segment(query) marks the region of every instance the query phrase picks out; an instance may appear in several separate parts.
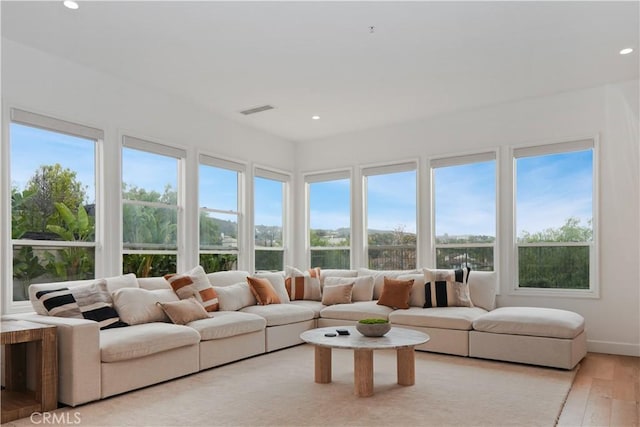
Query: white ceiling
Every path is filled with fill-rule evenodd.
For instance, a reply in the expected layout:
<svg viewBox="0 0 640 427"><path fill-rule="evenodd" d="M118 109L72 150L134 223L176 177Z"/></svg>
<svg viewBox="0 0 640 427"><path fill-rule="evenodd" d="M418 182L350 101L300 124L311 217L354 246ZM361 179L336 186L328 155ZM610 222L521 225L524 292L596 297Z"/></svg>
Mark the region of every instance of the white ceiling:
<svg viewBox="0 0 640 427"><path fill-rule="evenodd" d="M638 77L639 2L202 2L169 1L155 2L80 2L79 10L64 9L62 2L2 1L2 36L125 79L176 95L216 113L289 140L302 141L454 111L603 84ZM243 117L238 111L265 104L271 104L277 109ZM627 45L636 48L633 54L621 57L617 52ZM321 120L310 120L317 113Z"/></svg>

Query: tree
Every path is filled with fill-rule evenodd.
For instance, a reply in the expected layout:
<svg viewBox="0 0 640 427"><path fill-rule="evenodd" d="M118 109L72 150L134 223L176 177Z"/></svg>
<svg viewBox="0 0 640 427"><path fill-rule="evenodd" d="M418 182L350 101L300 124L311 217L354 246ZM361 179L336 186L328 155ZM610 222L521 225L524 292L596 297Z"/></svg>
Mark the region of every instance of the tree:
<svg viewBox="0 0 640 427"><path fill-rule="evenodd" d="M31 196L23 201L26 225L30 231L45 232L48 224L63 225L63 221L55 207L55 203L62 203L71 209L75 209L84 204L86 196L86 187L78 180L76 172L57 164L51 165L41 165L27 183L25 192Z"/></svg>
<svg viewBox="0 0 640 427"><path fill-rule="evenodd" d="M558 228L548 228L542 231L534 233L530 233L526 231L522 231L520 236L518 237L518 241L522 243L551 242L582 242L591 241L593 236L592 220L589 220L587 226L580 226L580 219L573 217L571 217L565 220L565 224Z"/></svg>

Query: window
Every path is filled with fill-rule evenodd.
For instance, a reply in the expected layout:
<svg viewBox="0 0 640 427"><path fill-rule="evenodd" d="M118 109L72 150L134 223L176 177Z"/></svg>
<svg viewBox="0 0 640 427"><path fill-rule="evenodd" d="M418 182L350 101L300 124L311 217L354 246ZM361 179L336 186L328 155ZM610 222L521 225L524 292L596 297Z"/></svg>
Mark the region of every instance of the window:
<svg viewBox="0 0 640 427"><path fill-rule="evenodd" d="M179 242L182 238L181 227L182 221L180 183L180 163L187 153L183 150L126 136L123 139L122 160L123 250L123 273L134 273L139 277L161 276L165 274L176 273Z"/></svg>
<svg viewBox="0 0 640 427"><path fill-rule="evenodd" d="M351 217L350 178L349 172L340 172L336 173L306 176L308 204L308 245L310 249L310 265L314 267L343 269L350 268Z"/></svg>
<svg viewBox="0 0 640 427"><path fill-rule="evenodd" d="M546 288L570 290L590 290L593 282L595 264L594 181L594 140L586 140L566 143L514 149L514 158L516 190L516 233L515 238L516 252L517 282L519 288Z"/></svg>
<svg viewBox="0 0 640 427"><path fill-rule="evenodd" d="M495 271L496 217L496 152L478 154L437 159L431 160L433 199L433 246L435 250L435 268L456 268L469 267L473 270Z"/></svg>
<svg viewBox="0 0 640 427"><path fill-rule="evenodd" d="M254 191L255 261L255 270L272 271L284 270L285 244L284 224L285 220L285 203L289 176L287 175L260 168L255 168Z"/></svg>
<svg viewBox="0 0 640 427"><path fill-rule="evenodd" d="M9 131L10 143L11 197L11 240L13 257L12 270L13 283L12 292L12 301L28 300L28 285L33 284L95 278L97 209L96 180L96 144L103 139L103 131L12 108Z"/></svg>
<svg viewBox="0 0 640 427"><path fill-rule="evenodd" d="M237 269L239 251L241 215L240 207L242 182L245 170L245 166L239 163L215 158L200 154L199 177L199 262L207 273L224 270L232 270Z"/></svg>
<svg viewBox="0 0 640 427"><path fill-rule="evenodd" d="M416 221L416 183L417 175L415 161L401 164L377 167L363 168L363 176L366 206L366 237L369 268L380 270L403 270L416 268L416 250L417 244Z"/></svg>

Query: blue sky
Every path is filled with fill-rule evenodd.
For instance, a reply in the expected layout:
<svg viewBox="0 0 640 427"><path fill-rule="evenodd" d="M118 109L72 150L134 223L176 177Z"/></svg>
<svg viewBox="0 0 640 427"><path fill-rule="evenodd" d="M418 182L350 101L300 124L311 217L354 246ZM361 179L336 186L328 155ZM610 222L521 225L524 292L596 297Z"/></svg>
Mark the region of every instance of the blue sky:
<svg viewBox="0 0 640 427"><path fill-rule="evenodd" d="M592 215L592 149L579 152L521 158L516 161L517 187L517 203L516 218L518 235L524 230L534 232L563 225L568 217L578 217L585 226ZM463 235L470 234L495 236L495 161L437 168L434 175L436 234ZM88 204L95 200L94 167L94 145L92 141L11 123L11 183L22 190L39 165L58 163L77 172L77 177L87 188ZM392 230L401 226L406 232L416 232L416 186L415 171L383 175L375 175L368 178L368 226L372 229ZM350 185L348 179L311 184L310 217L312 229L334 229L350 226ZM123 158L123 182L162 193L167 183L176 189L177 177L177 163L175 159L125 148ZM200 166L200 206L226 210L237 210L237 173L223 169ZM255 181L256 225L281 225L282 203L282 183L257 177Z"/></svg>

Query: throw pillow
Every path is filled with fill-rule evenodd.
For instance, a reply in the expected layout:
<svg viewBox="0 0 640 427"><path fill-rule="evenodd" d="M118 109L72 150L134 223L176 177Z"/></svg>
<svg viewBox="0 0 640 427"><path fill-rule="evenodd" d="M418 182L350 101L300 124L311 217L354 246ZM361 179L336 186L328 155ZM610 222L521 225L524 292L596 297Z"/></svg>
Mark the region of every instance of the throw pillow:
<svg viewBox="0 0 640 427"><path fill-rule="evenodd" d="M174 324L184 325L193 321L203 319L209 318L209 315L200 302L193 298L190 298L172 302L157 302L157 304L166 314Z"/></svg>
<svg viewBox="0 0 640 427"><path fill-rule="evenodd" d="M370 275L374 277L374 287L373 298L374 300L379 299L384 285L384 277L396 279L399 275L416 274L421 273L421 270L373 270L365 268L360 268L357 272L358 277Z"/></svg>
<svg viewBox="0 0 640 427"><path fill-rule="evenodd" d="M281 302L274 288L269 280L261 278L247 277L247 280L250 286L251 291L256 299L259 305L280 304Z"/></svg>
<svg viewBox="0 0 640 427"><path fill-rule="evenodd" d="M384 283L380 297L377 303L379 305L384 305L396 309L408 309L409 307L410 293L414 283L414 280L400 280L384 277Z"/></svg>
<svg viewBox="0 0 640 427"><path fill-rule="evenodd" d="M350 304L352 301L352 292L354 285L353 281L352 283L347 284L329 285L325 285L322 297L322 304L327 306L331 305L340 304Z"/></svg>
<svg viewBox="0 0 640 427"><path fill-rule="evenodd" d="M180 300L172 289L149 290L140 288L121 288L112 295L114 307L120 316L121 320L131 325L155 322L165 322L169 321L164 312L156 303L161 302L174 302Z"/></svg>
<svg viewBox="0 0 640 427"><path fill-rule="evenodd" d="M308 300L321 301L320 281L319 278L311 276L309 272L303 272L296 268L287 266L285 269L285 276L286 274L285 284L290 300Z"/></svg>
<svg viewBox="0 0 640 427"><path fill-rule="evenodd" d="M353 283L352 300L353 302L360 301L371 301L373 297L374 280L373 276L363 276L359 277L354 277L350 278L344 277L325 277L325 286Z"/></svg>
<svg viewBox="0 0 640 427"><path fill-rule="evenodd" d="M272 284L274 289L279 298L281 303L289 303L290 299L285 284L285 277L283 272L258 272L253 275L253 277L267 279Z"/></svg>
<svg viewBox="0 0 640 427"><path fill-rule="evenodd" d="M413 307L423 307L426 301L425 296L425 278L424 274L408 274L404 275L401 275L396 278L399 280L414 280L414 284L411 290L410 294L410 298L409 305Z"/></svg>
<svg viewBox="0 0 640 427"><path fill-rule="evenodd" d="M217 311L219 307L218 297L214 289L211 285L204 270L200 265L187 272L179 274L166 275L165 278L168 281L175 292L180 299L187 299L193 297L209 312Z"/></svg>
<svg viewBox="0 0 640 427"><path fill-rule="evenodd" d="M248 306L256 305L257 301L251 291L249 284L246 282L247 281L228 286L214 287L219 299L219 309L223 311L236 311Z"/></svg>
<svg viewBox="0 0 640 427"><path fill-rule="evenodd" d="M107 284L105 279L101 279L86 285L75 286L71 288L65 287L49 290L37 291L36 298L42 303L49 316L75 318L91 320L98 322L100 329L106 329L118 327L129 326L121 321L117 312L113 307L113 301L111 296L107 289Z"/></svg>
<svg viewBox="0 0 640 427"><path fill-rule="evenodd" d="M435 270L425 269L425 276L426 280L425 289L425 301L424 308L439 307L450 307L454 306L465 307L474 307L470 298L468 280L469 268L453 270Z"/></svg>
<svg viewBox="0 0 640 427"><path fill-rule="evenodd" d="M473 306L482 308L488 311L494 310L496 305L495 301L496 297L497 275L495 271L474 271L469 273L469 293Z"/></svg>

